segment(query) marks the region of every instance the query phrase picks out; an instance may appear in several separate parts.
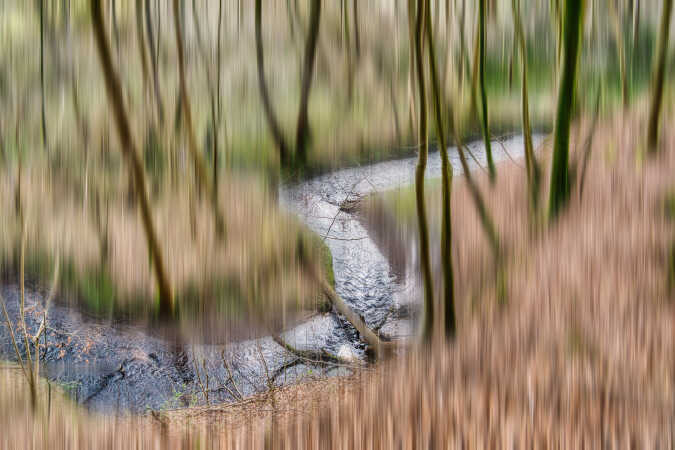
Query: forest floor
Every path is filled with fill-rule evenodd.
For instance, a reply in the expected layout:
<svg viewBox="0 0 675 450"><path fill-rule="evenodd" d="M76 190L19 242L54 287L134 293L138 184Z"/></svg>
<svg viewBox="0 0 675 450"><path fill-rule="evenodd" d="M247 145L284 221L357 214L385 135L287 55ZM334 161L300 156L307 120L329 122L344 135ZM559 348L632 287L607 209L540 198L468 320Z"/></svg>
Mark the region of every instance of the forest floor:
<svg viewBox="0 0 675 450"><path fill-rule="evenodd" d="M364 370L355 377L291 386L230 406L168 411L137 417L92 416L55 393L48 403L44 385L40 394L41 408L35 417L30 411L27 392L18 369L0 369L0 411L14 411L0 416L0 429L9 430L0 437L0 447L31 446L35 448L86 446L170 448L209 444L215 447L258 448L268 443L271 447L406 448L433 448L445 443L466 448L553 446L567 447L635 446L641 448L666 447L674 444L675 368L673 330L674 303L669 284L675 213L675 124L666 110L661 152L648 156L642 143L643 117L627 115L598 123L582 196L575 181L568 210L546 227L531 224L526 198L524 169L514 162L500 165L496 184L491 188L484 173L476 177L505 244L506 296L499 302L489 250L463 180L457 177L453 191L453 254L458 332L453 343L436 342L428 349L418 348L401 357ZM584 120L572 131L571 156L580 174L581 149L589 127ZM438 223L439 194L433 188L428 197L432 223ZM549 147L541 151L544 173L548 173Z"/></svg>

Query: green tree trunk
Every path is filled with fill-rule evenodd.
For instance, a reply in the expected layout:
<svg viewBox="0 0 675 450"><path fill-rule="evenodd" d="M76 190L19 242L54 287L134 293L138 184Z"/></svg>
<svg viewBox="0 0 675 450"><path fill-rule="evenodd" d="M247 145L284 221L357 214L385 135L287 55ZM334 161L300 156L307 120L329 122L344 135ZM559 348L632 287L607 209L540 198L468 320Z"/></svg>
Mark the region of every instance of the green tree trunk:
<svg viewBox="0 0 675 450"><path fill-rule="evenodd" d="M47 141L48 143L47 134L45 104L45 86L44 63L44 0L39 0L40 26L40 71L41 93L41 114L43 149L48 152Z"/></svg>
<svg viewBox="0 0 675 450"><path fill-rule="evenodd" d="M565 5L564 18L562 71L559 84L554 137L554 143L549 204L550 218L554 220L566 204L569 198L571 184L569 178L569 135L575 91L577 66L581 37L583 18L584 0L568 0Z"/></svg>
<svg viewBox="0 0 675 450"><path fill-rule="evenodd" d="M309 97L312 81L320 21L321 9L321 0L311 0L310 7L310 17L309 34L306 43L304 58L304 63L301 85L301 93L296 132L296 152L298 160L301 166L304 166L307 160L307 147L309 135L308 108Z"/></svg>
<svg viewBox="0 0 675 450"><path fill-rule="evenodd" d="M650 152L656 152L658 147L658 139L660 115L664 86L665 70L670 29L670 20L672 9L673 0L664 0L661 18L655 63L653 75L651 104L648 125L648 148Z"/></svg>
<svg viewBox="0 0 675 450"><path fill-rule="evenodd" d="M144 92L146 91L148 82L148 66L145 48L145 41L143 29L143 4L142 0L135 0L135 19L137 43L141 62Z"/></svg>
<svg viewBox="0 0 675 450"><path fill-rule="evenodd" d="M425 6L426 0L417 0L417 14L415 32L415 57L420 104L419 123L420 146L418 156L418 161L415 174L416 203L419 229L420 251L421 266L424 283L424 318L422 332L423 340L429 341L433 332L434 310L434 300L429 249L429 237L425 203L424 186L424 179L427 162L428 146L427 112L425 78L423 60L423 24L425 17Z"/></svg>
<svg viewBox="0 0 675 450"><path fill-rule="evenodd" d="M441 251L444 288L444 325L446 337L454 337L456 330L456 320L454 304L454 286L451 248L452 248L451 204L452 168L449 161L445 133L445 125L443 121L439 78L436 64L435 47L431 25L429 0L423 0L427 2L426 9L426 37L428 44L428 52L430 65L436 127L439 138L442 178L442 217L441 240Z"/></svg>
<svg viewBox="0 0 675 450"><path fill-rule="evenodd" d="M361 54L360 26L359 25L358 0L353 0L353 17L354 39L357 63L359 61Z"/></svg>
<svg viewBox="0 0 675 450"><path fill-rule="evenodd" d="M482 129L490 179L491 183L494 183L496 179L496 170L492 156L490 134L489 128L488 105L485 82L485 39L486 35L485 24L485 8L486 0L479 0L479 54L479 85L481 93L482 125Z"/></svg>
<svg viewBox="0 0 675 450"><path fill-rule="evenodd" d="M114 70L107 36L105 31L103 13L100 0L91 0L91 13L94 35L101 63L109 100L112 108L120 139L120 147L128 163L130 174L135 184L135 190L140 206L143 226L159 289L159 315L166 317L173 314L173 297L163 255L152 216L148 199L144 169L131 134L131 130L126 112L124 108L121 85L117 74Z"/></svg>
<svg viewBox="0 0 675 450"><path fill-rule="evenodd" d="M180 13L179 0L173 0L174 23L178 58L178 62L180 89L181 93L180 98L188 136L188 147L194 164L197 181L200 188L205 190L211 199L215 199L216 197L214 185L209 182L206 170L206 166L202 154L198 149L197 143L195 135L185 71L183 35L180 19ZM220 205L214 200L213 209L216 233L219 238L223 237L225 232L223 215L220 209Z"/></svg>
<svg viewBox="0 0 675 450"><path fill-rule="evenodd" d="M145 8L146 30L148 38L148 46L150 50L151 61L153 73L153 86L159 124L162 126L164 122L164 107L159 84L158 63L158 58L154 41L154 35L151 14L150 0L146 0Z"/></svg>
<svg viewBox="0 0 675 450"><path fill-rule="evenodd" d="M258 79L259 89L267 123L270 129L273 138L278 148L281 167L287 166L290 161L290 149L281 129L278 119L272 105L265 77L264 60L262 40L261 9L262 9L261 0L255 0L255 35Z"/></svg>
<svg viewBox="0 0 675 450"><path fill-rule="evenodd" d="M519 0L512 0L512 10L515 32L521 59L521 98L522 124L524 140L526 167L530 197L531 210L536 212L539 192L540 169L537 163L534 153L530 123L529 112L529 102L527 78L527 53L525 37L520 17L519 6Z"/></svg>
<svg viewBox="0 0 675 450"><path fill-rule="evenodd" d="M627 108L629 102L628 91L628 84L626 70L624 43L621 20L619 12L617 10L613 0L607 0L609 4L610 15L612 19L616 45L620 69L620 76L622 99L623 108Z"/></svg>

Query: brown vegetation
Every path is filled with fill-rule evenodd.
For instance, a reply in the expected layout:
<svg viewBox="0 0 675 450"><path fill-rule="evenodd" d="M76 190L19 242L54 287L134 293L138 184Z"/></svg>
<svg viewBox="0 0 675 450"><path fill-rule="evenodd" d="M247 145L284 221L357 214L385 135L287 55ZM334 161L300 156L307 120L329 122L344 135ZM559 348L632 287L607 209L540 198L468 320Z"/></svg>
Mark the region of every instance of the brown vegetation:
<svg viewBox="0 0 675 450"><path fill-rule="evenodd" d="M278 210L269 195L254 177L232 175L219 194L220 203L228 210L226 226L232 239L227 246L218 246L210 204L205 201L193 208L188 186L169 188L155 192L152 209L171 281L179 303L184 308L219 308L231 320L254 317L259 311L266 311L268 317L282 317L278 313L283 309L314 308L319 289L309 280L296 260L296 240L278 239L278 233L288 236L307 235L301 226ZM45 169L34 167L23 174L22 198L27 230L27 279L50 280L53 269L52 261L58 248L66 270L69 266L78 280L69 285L67 275L62 294L81 295L84 284L109 280L115 295L113 304L104 302L110 294L105 286L97 286L96 295L80 299L84 308L99 313L141 311L152 311L156 291L141 222L125 198L114 193L124 190L125 179L106 180L106 195L100 195L99 212L93 208L95 191L103 188L91 181L89 198L84 198L59 178L46 176ZM3 215L0 219L0 259L5 265L4 272L17 272L16 249L21 230L13 215ZM0 180L0 204L3 211L11 211L15 190L11 178ZM319 261L316 239L309 239L312 260Z"/></svg>
<svg viewBox="0 0 675 450"><path fill-rule="evenodd" d="M459 180L453 192L453 229L458 330L456 340L448 346L441 338L429 352L415 352L379 367L374 374L363 373L360 380L336 381L291 388L282 392L311 393L301 401L287 394L273 394L250 410L232 414L228 407L194 410L128 420L86 417L75 409L51 419L48 431L45 422L33 419L16 405L28 405L25 390L3 389L0 401L13 404L12 430L6 442L20 442L48 435L121 445L114 437L124 430L143 447L180 446L197 439L225 448L270 446L292 448L431 448L446 445L478 448L489 446L595 447L631 443L643 448L670 445L673 441L671 423L675 388L672 296L667 286L668 249L673 233L672 211L665 207L672 194L675 153L665 152L650 160L637 159L640 136L632 133L639 122L631 118L632 127L622 126L620 121L599 123L583 199L573 196L568 209L550 230L535 238L530 230L526 178L521 166L502 167L493 197L487 200L509 251L506 259L508 303L499 306L492 283L483 282L491 275L491 255L465 184ZM589 123L572 130L572 158L581 159L580 149ZM664 134L668 149L675 148L675 133ZM436 190L428 200L440 206L440 193ZM431 223L440 224L440 208L435 208ZM477 178L482 189L489 188L487 175ZM337 394L345 399L336 404ZM1 382L8 383L6 371Z"/></svg>

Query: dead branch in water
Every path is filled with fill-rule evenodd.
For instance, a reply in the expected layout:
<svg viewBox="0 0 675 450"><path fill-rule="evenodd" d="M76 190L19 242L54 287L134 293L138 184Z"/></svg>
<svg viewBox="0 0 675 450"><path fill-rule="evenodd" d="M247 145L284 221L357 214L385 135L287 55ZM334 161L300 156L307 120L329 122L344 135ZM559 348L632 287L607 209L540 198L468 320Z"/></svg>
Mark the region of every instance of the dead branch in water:
<svg viewBox="0 0 675 450"><path fill-rule="evenodd" d="M340 297L324 278L317 273L315 268L307 258L302 241L298 241L298 250L299 258L306 271L310 276L319 286L322 291L328 298L335 307L339 313L343 315L354 327L368 344L374 349L376 357L381 357L392 352L398 345L394 342L385 342L367 326L363 319Z"/></svg>

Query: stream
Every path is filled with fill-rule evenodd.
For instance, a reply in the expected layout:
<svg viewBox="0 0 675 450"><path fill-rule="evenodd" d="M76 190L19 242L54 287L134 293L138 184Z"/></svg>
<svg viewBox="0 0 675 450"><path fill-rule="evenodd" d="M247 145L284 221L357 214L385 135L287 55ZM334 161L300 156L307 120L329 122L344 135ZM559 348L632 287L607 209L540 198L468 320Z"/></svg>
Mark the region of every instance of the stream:
<svg viewBox="0 0 675 450"><path fill-rule="evenodd" d="M132 325L116 325L89 317L57 301L49 307L48 327L41 341L41 370L51 382L59 384L79 403L92 410L109 413L142 413L148 410L165 410L205 404L207 394L210 403L233 402L276 386L299 382L304 379L350 375L355 367L345 364L316 363L297 357L268 337L221 345L196 345L179 348ZM340 206L368 195L413 183L416 156L338 170L307 180L283 186L280 190L280 203L283 208L297 215L309 228L324 238L332 253L336 292L363 318L368 326L393 339L404 339L414 334L416 311L420 295L414 238L408 243L407 260L403 271L395 271L369 234L356 211ZM333 311L316 315L282 334L285 341L300 350L325 350L357 365L366 362L366 346L350 323ZM31 334L36 334L43 316L44 292L34 287L26 286L25 304L27 328ZM523 154L523 137L515 136L492 144L495 162L521 159ZM10 284L0 286L10 318L15 325L19 322L19 286ZM3 319L0 323L0 358L16 359L8 329ZM468 160L472 170L486 164L482 142L475 142L468 147L476 160ZM431 152L426 174L427 179L439 178L441 173L439 152ZM449 149L454 175L462 173L456 148ZM20 350L25 353L23 339L16 339ZM543 136L534 136L535 147L543 140Z"/></svg>

